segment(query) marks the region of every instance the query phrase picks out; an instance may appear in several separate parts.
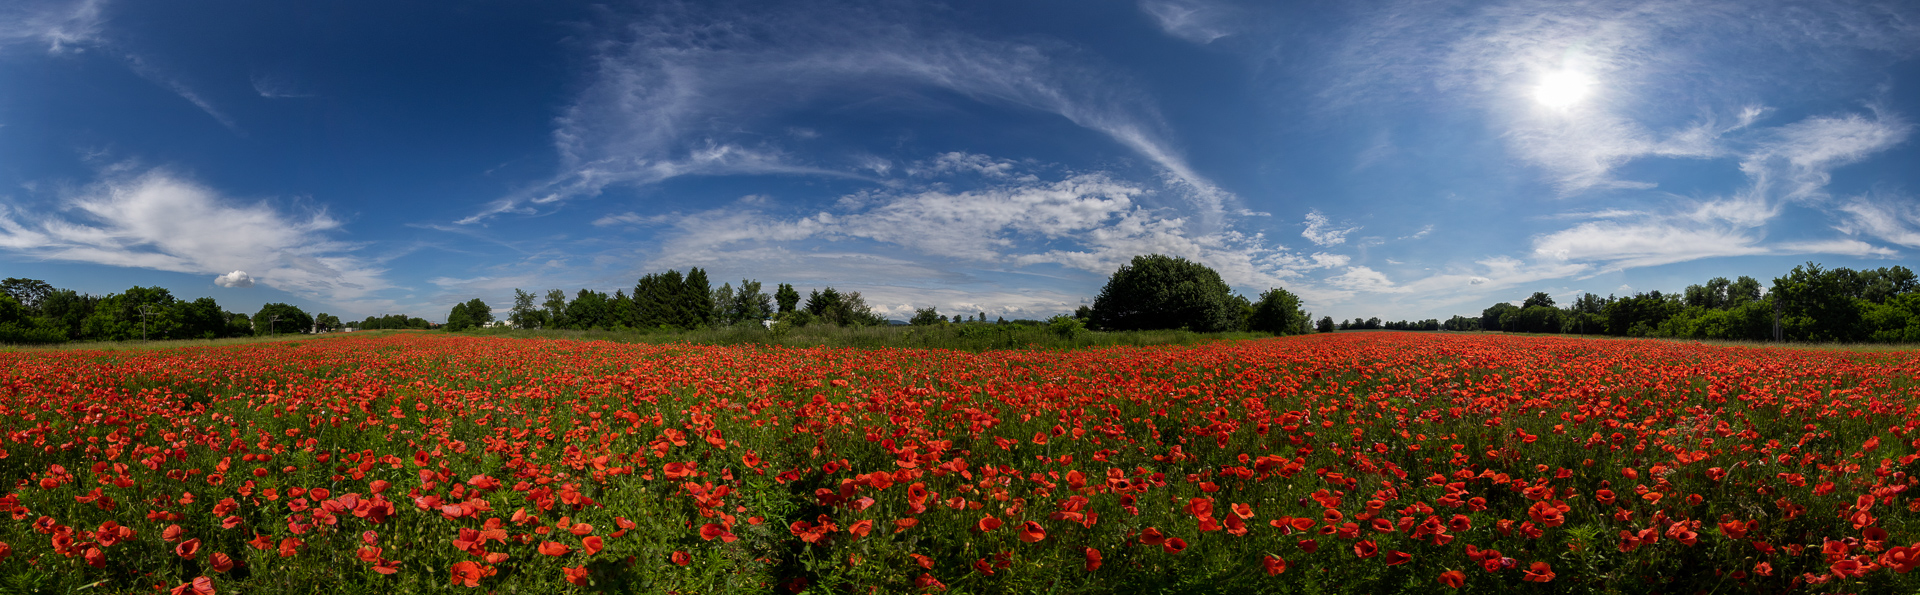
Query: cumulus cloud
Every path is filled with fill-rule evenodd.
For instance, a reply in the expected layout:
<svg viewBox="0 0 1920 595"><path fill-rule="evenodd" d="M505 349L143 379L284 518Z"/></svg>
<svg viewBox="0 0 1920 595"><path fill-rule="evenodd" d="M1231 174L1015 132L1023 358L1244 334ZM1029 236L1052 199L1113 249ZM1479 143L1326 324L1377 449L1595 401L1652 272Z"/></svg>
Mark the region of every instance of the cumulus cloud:
<svg viewBox="0 0 1920 595"><path fill-rule="evenodd" d="M1337 227L1326 217L1317 210L1312 210L1305 217L1305 228L1301 235L1318 246L1330 246L1344 243L1348 234L1358 231L1361 227Z"/></svg>
<svg viewBox="0 0 1920 595"><path fill-rule="evenodd" d="M220 278L248 277L239 271L258 271L257 282L314 300L341 303L375 301L374 293L390 287L373 261L357 254L360 247L328 239L329 234L339 231L342 223L322 211L296 215L285 213L265 204L238 204L209 188L157 168L137 175L113 176L66 197L57 209L37 213L0 205L0 248L51 260L79 262L195 274L212 274L233 270Z"/></svg>
<svg viewBox="0 0 1920 595"><path fill-rule="evenodd" d="M216 276L215 283L223 287L236 288L251 288L254 284L254 279L244 271L236 270L229 273Z"/></svg>
<svg viewBox="0 0 1920 595"><path fill-rule="evenodd" d="M919 94L917 90L936 89L977 101L1052 113L1104 135L1155 164L1173 180L1174 194L1190 202L1203 224L1217 225L1232 196L1195 172L1176 150L1153 102L1120 75L1097 66L1077 48L1057 42L995 40L964 34L913 5L844 5L814 2L749 10L727 5L661 5L657 11L631 19L599 47L585 88L559 118L554 137L564 170L549 182L498 200L462 223L474 223L504 212L526 212L535 205L596 194L611 184L648 184L676 176L728 174L858 175L788 152L754 129L828 99L846 101ZM887 166L866 160L861 169L885 174Z"/></svg>

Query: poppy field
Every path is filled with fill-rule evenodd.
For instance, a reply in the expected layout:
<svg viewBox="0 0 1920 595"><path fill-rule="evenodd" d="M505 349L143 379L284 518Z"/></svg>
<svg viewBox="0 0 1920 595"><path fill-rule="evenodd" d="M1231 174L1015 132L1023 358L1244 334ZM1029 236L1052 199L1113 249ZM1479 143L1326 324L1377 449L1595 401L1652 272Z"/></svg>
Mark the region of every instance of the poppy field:
<svg viewBox="0 0 1920 595"><path fill-rule="evenodd" d="M1920 500L1910 468L1920 457L1920 358L1913 352L1856 353L1642 341L1400 333L1347 333L1184 346L984 352L626 344L415 333L148 351L0 352L0 591L212 592L793 593L1873 592L1920 590Z"/></svg>

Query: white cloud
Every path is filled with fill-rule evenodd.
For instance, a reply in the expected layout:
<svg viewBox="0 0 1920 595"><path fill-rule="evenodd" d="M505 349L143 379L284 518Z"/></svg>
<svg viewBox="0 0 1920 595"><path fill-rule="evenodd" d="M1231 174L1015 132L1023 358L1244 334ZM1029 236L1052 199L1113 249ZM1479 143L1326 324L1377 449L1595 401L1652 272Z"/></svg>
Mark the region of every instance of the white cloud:
<svg viewBox="0 0 1920 595"><path fill-rule="evenodd" d="M461 223L474 223L501 213L528 211L529 205L593 195L612 184L645 184L683 175L744 174L851 175L779 149L769 135L753 133L755 127L829 99L841 101L912 96L930 102L915 90L937 88L972 100L1057 114L1078 125L1103 134L1154 163L1176 182L1177 195L1189 201L1202 225L1217 226L1233 196L1197 174L1173 148L1154 103L1120 75L1087 65L1078 48L1052 42L991 40L963 34L916 11L810 4L743 13L693 15L683 6L636 19L599 48L585 89L560 117L554 137L564 170L548 183L497 201ZM701 157L702 147L728 154L722 159ZM886 167L867 161L862 168L884 175Z"/></svg>
<svg viewBox="0 0 1920 595"><path fill-rule="evenodd" d="M1346 255L1335 255L1321 252L1310 255L1315 267L1328 268L1338 267L1347 265L1352 259Z"/></svg>
<svg viewBox="0 0 1920 595"><path fill-rule="evenodd" d="M0 8L0 46L16 43L29 42L44 45L49 53L55 54L83 52L87 47L99 44L104 18L102 12L105 0L81 0L74 2L38 2L23 0Z"/></svg>
<svg viewBox="0 0 1920 595"><path fill-rule="evenodd" d="M1233 14L1227 7L1218 3L1199 0L1140 0L1139 5L1141 10L1151 16L1164 32L1172 36L1198 44L1206 44L1231 34Z"/></svg>
<svg viewBox="0 0 1920 595"><path fill-rule="evenodd" d="M1754 182L1756 187L1764 190L1780 183L1787 187L1779 193L1782 198L1801 202L1818 201L1826 198L1823 188L1829 183L1834 168L1857 162L1906 141L1914 127L1898 115L1882 113L1870 119L1858 114L1812 117L1767 131L1769 138L1742 160L1741 168Z"/></svg>
<svg viewBox="0 0 1920 595"><path fill-rule="evenodd" d="M928 177L965 172L992 178L1007 178L1016 166L1013 162L1005 159L998 159L985 155L960 152L949 152L938 155L932 160L915 163L906 170L909 175Z"/></svg>
<svg viewBox="0 0 1920 595"><path fill-rule="evenodd" d="M1365 266L1354 266L1347 269L1344 273L1327 279L1330 284L1340 288L1355 291L1373 293L1396 293L1406 291L1395 284L1382 273Z"/></svg>
<svg viewBox="0 0 1920 595"><path fill-rule="evenodd" d="M291 216L264 204L239 205L208 188L158 169L135 175L108 178L68 197L56 212L32 213L0 206L0 248L41 258L196 274L216 274L222 271L257 271L259 282L313 300L341 303L380 303L372 294L389 287L380 268L356 253L359 247L327 239L327 235L340 229L341 223L321 211Z"/></svg>
<svg viewBox="0 0 1920 595"><path fill-rule="evenodd" d="M1315 244L1322 246L1330 246L1344 243L1347 235L1360 229L1360 227L1337 228L1322 214L1317 209L1308 213L1305 218L1305 228L1301 235Z"/></svg>
<svg viewBox="0 0 1920 595"><path fill-rule="evenodd" d="M1916 207L1914 199L1887 195L1869 195L1854 198L1839 209L1848 216L1838 229L1851 235L1865 235L1907 247L1920 248L1920 207Z"/></svg>
<svg viewBox="0 0 1920 595"><path fill-rule="evenodd" d="M236 288L249 288L254 286L254 279L244 271L236 270L229 273L216 276L215 280L215 284L223 287Z"/></svg>
<svg viewBox="0 0 1920 595"><path fill-rule="evenodd" d="M1397 239L1401 240L1421 239L1429 235L1433 232L1435 226L1431 224L1427 224L1414 233Z"/></svg>

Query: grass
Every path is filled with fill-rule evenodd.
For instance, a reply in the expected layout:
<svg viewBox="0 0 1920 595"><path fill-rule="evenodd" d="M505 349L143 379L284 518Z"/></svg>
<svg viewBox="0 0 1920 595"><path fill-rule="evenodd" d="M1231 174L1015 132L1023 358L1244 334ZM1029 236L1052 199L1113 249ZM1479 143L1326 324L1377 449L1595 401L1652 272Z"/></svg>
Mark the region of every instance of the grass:
<svg viewBox="0 0 1920 595"><path fill-rule="evenodd" d="M641 331L482 329L460 333L475 336L609 341L619 343L657 344L684 343L707 345L775 345L793 347L819 347L946 349L975 352L1006 349L1031 349L1054 350L1115 346L1189 345L1214 341L1264 338L1272 336L1264 333L1196 333L1183 330L1100 332L1081 330L1065 333L1038 326L973 324L930 326L844 327L819 325L783 330L771 330L749 324L721 328L671 332Z"/></svg>

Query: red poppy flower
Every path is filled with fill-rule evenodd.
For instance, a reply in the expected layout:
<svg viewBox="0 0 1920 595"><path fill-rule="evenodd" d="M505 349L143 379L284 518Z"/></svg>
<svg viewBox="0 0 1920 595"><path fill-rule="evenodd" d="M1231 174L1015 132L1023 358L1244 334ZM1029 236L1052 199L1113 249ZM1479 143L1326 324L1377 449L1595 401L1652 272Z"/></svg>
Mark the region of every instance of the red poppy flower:
<svg viewBox="0 0 1920 595"><path fill-rule="evenodd" d="M1264 557L1262 561L1264 572L1269 576L1274 576L1283 573L1287 568L1287 562L1283 559L1277 556L1269 554Z"/></svg>
<svg viewBox="0 0 1920 595"><path fill-rule="evenodd" d="M1168 538L1162 545L1163 549L1168 553L1176 554L1180 553L1187 548L1187 544L1183 539L1177 538Z"/></svg>
<svg viewBox="0 0 1920 595"><path fill-rule="evenodd" d="M591 583L589 582L590 572L583 566L581 567L562 567L563 575L566 581L577 586L587 586Z"/></svg>
<svg viewBox="0 0 1920 595"><path fill-rule="evenodd" d="M210 557L212 569L218 572L224 573L229 571L235 567L235 563L228 554L216 552Z"/></svg>
<svg viewBox="0 0 1920 595"><path fill-rule="evenodd" d="M1533 562L1525 573L1523 580L1530 582L1538 582L1542 583L1552 581L1556 576L1548 562Z"/></svg>
<svg viewBox="0 0 1920 595"><path fill-rule="evenodd" d="M175 549L176 555L182 558L191 560L196 558L202 542L197 538L182 541Z"/></svg>
<svg viewBox="0 0 1920 595"><path fill-rule="evenodd" d="M164 529L161 535L163 540L171 543L179 540L185 532L179 525L175 524L169 526Z"/></svg>
<svg viewBox="0 0 1920 595"><path fill-rule="evenodd" d="M1460 515L1456 514L1449 520L1448 525L1449 529L1456 532L1465 532L1472 530L1472 520L1468 517L1464 515Z"/></svg>
<svg viewBox="0 0 1920 595"><path fill-rule="evenodd" d="M670 555L670 559L673 564L680 566L688 566L691 562L691 557L686 551L675 551Z"/></svg>
<svg viewBox="0 0 1920 595"><path fill-rule="evenodd" d="M1316 540L1310 539L1303 539L1298 542L1298 546L1306 553L1312 553L1317 551L1318 544Z"/></svg>
<svg viewBox="0 0 1920 595"><path fill-rule="evenodd" d="M604 544L603 538L599 536L588 536L582 540L583 551L588 555L595 555L602 551Z"/></svg>
<svg viewBox="0 0 1920 595"><path fill-rule="evenodd" d="M571 548L564 544L550 541L546 541L541 543L537 550L539 554L550 556L564 556L571 552Z"/></svg>
<svg viewBox="0 0 1920 595"><path fill-rule="evenodd" d="M873 520L862 520L852 524L848 528L848 532L853 534L858 537L866 537L871 531L874 524Z"/></svg>
<svg viewBox="0 0 1920 595"><path fill-rule="evenodd" d="M1085 571L1091 572L1097 570L1101 565L1103 559L1099 550L1092 548L1085 548L1084 554L1085 556Z"/></svg>
<svg viewBox="0 0 1920 595"><path fill-rule="evenodd" d="M453 564L450 568L452 576L452 582L453 586L479 587L482 579L496 574L497 570L491 567L481 565L471 561L464 561Z"/></svg>
<svg viewBox="0 0 1920 595"><path fill-rule="evenodd" d="M1412 556L1406 552L1398 551L1390 551L1383 557L1383 561L1389 566L1393 566L1405 563L1411 560Z"/></svg>
<svg viewBox="0 0 1920 595"><path fill-rule="evenodd" d="M202 576L198 577L187 583L177 586L169 591L170 595L213 595L217 594L210 578Z"/></svg>
<svg viewBox="0 0 1920 595"><path fill-rule="evenodd" d="M305 544L302 541L293 537L287 537L280 541L277 554L282 557L292 557L297 555L299 548Z"/></svg>
<svg viewBox="0 0 1920 595"><path fill-rule="evenodd" d="M1028 543L1034 543L1045 539L1046 535L1044 528L1035 521L1026 521L1022 525L1017 535L1021 541Z"/></svg>
<svg viewBox="0 0 1920 595"><path fill-rule="evenodd" d="M1369 558L1373 556L1378 552L1378 548L1375 542L1371 540L1364 540L1357 543L1353 546L1353 550L1356 555L1361 558Z"/></svg>
<svg viewBox="0 0 1920 595"><path fill-rule="evenodd" d="M924 573L915 579L914 583L916 589L939 590L944 590L946 586L930 574L931 573Z"/></svg>
<svg viewBox="0 0 1920 595"><path fill-rule="evenodd" d="M896 526L894 533L899 533L904 531L917 525L919 521L914 518L905 518L901 519L897 519L894 523Z"/></svg>
<svg viewBox="0 0 1920 595"><path fill-rule="evenodd" d="M1142 532L1140 539L1144 545L1153 546L1163 545L1166 539L1162 532L1156 528L1150 527Z"/></svg>
<svg viewBox="0 0 1920 595"><path fill-rule="evenodd" d="M976 522L976 530L982 532L986 532L994 530L1002 526L1003 522L989 514Z"/></svg>
<svg viewBox="0 0 1920 595"><path fill-rule="evenodd" d="M1451 588L1458 589L1464 586L1466 576L1463 572L1456 570L1449 570L1440 574L1438 578L1439 582Z"/></svg>

